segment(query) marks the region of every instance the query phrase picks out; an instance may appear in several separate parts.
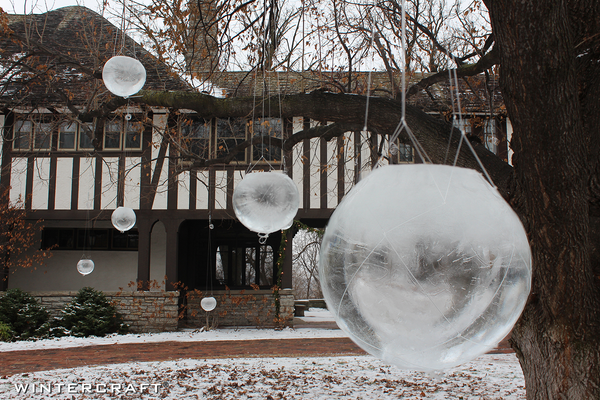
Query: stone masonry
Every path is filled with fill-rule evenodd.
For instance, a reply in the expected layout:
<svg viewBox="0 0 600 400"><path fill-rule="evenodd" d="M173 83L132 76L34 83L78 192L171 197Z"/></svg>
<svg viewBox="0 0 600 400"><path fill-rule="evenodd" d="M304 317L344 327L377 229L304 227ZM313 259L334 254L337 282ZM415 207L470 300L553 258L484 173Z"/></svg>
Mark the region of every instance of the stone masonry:
<svg viewBox="0 0 600 400"><path fill-rule="evenodd" d="M190 327L203 327L207 325L206 313L200 306L201 299L207 295L200 292L190 292L180 311L179 300L179 292L175 291L164 292L160 291L121 291L117 292L104 292L109 302L113 304L129 326L132 333L160 332L177 330L179 325ZM224 326L247 326L270 327L292 326L294 314L294 293L292 289L280 289L280 318L276 318L275 299L271 290L215 290L212 295L217 301L217 307L208 314L208 322L211 327ZM77 291L49 291L45 292L29 292L49 313L51 317L58 316L63 308L77 295ZM182 322L179 317L180 313L186 317ZM0 297L5 293L0 292Z"/></svg>
<svg viewBox="0 0 600 400"><path fill-rule="evenodd" d="M122 291L118 292L104 292L109 302L115 306L118 312L122 314L125 323L129 324L131 333L176 331L178 322L178 300L179 292L174 291L166 292L140 291ZM61 310L77 295L77 291L50 291L46 292L30 292L48 311L51 317L59 315Z"/></svg>
<svg viewBox="0 0 600 400"><path fill-rule="evenodd" d="M276 318L276 308L272 290L216 290L211 294L217 301L217 307L208 314L208 323L210 327L225 326L257 326L262 327L291 326L293 322L294 304L294 293L292 289L280 289L280 312L279 319ZM202 298L210 295L205 293L195 292L189 292L186 300L185 325L189 327L202 327L207 325L207 314L200 306Z"/></svg>

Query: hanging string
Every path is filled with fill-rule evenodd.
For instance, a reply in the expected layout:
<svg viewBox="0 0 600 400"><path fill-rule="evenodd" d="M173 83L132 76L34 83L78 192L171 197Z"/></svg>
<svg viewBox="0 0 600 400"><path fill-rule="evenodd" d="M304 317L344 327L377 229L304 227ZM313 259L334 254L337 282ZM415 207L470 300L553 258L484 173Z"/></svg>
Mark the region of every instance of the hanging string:
<svg viewBox="0 0 600 400"><path fill-rule="evenodd" d="M407 62L406 37L406 15L405 0L402 0L401 7L402 12L401 23L401 38L402 60L403 65L401 77L401 119L394 132L389 139L389 144L390 148L396 141L401 133L405 131L422 163L433 163L422 146L406 122L406 66Z"/></svg>
<svg viewBox="0 0 600 400"><path fill-rule="evenodd" d="M456 99L458 111L459 124L461 135L461 143L464 141L470 150L477 162L486 178L492 187L496 188L496 186L492 180L483 164L474 149L472 145L468 139L466 135L464 124L462 121L462 111L458 86L458 79L457 75L456 68L453 69L453 74L451 77L451 84L453 81L455 86L456 92ZM458 160L458 156L460 151L460 145L457 150L453 166L456 166Z"/></svg>
<svg viewBox="0 0 600 400"><path fill-rule="evenodd" d="M86 219L84 233L84 241L82 259L91 259L91 255L86 254L88 246L89 240L89 234L90 226L91 222L89 216L89 210L90 209L86 210Z"/></svg>
<svg viewBox="0 0 600 400"><path fill-rule="evenodd" d="M401 22L402 34L401 38L402 56L403 65L401 83L402 88L401 93L401 119L390 139L390 149L401 133L405 131L412 143L418 155L422 162L432 162L425 150L416 137L406 122L406 48L406 17L405 0L402 0L402 15ZM450 89L453 106L453 120L458 116L458 123L461 134L461 139L455 157L453 166L456 166L462 143L464 140L483 172L486 178L493 187L496 187L480 159L466 136L465 128L462 116L462 110L460 102L460 95L458 87L458 80L456 68L449 70L450 76L450 83L454 82L456 91L456 111L454 107L454 100L452 94L452 86ZM455 59L452 60L457 64Z"/></svg>
<svg viewBox="0 0 600 400"><path fill-rule="evenodd" d="M284 136L284 125L282 105L281 90L279 75L279 71L276 71L277 84L278 92L277 91L278 97L279 117L281 125L281 141L282 145L281 150L281 169L285 174L287 171L287 167L286 158L284 153L283 144L285 139Z"/></svg>
<svg viewBox="0 0 600 400"><path fill-rule="evenodd" d="M211 262L212 242L211 244L212 231L214 228L212 221L212 216L209 210L208 239L208 249L207 253L206 274L206 291L210 290L211 297L213 293L213 289L212 268Z"/></svg>
<svg viewBox="0 0 600 400"><path fill-rule="evenodd" d="M370 91L372 75L372 68L369 68L367 86L366 105L364 123L363 131L367 131L368 117L369 111L370 95ZM372 26L371 29L371 38L370 40L369 49L373 48L374 39L375 35L375 31Z"/></svg>

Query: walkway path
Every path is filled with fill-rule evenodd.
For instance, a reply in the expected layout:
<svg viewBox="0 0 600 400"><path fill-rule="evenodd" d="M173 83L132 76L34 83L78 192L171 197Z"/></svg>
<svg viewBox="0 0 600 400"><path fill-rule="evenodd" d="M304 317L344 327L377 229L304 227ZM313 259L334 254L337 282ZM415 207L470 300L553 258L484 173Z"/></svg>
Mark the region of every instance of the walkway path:
<svg viewBox="0 0 600 400"><path fill-rule="evenodd" d="M0 377L23 373L56 369L133 362L166 361L190 358L195 359L266 357L315 357L363 355L367 354L347 337L334 337L332 338L303 338L201 341L187 341L181 342L173 341L100 345L47 349L0 352ZM293 325L300 333L303 328L324 329L339 329L334 321L321 321L314 318L296 318ZM491 353L506 353L513 352L505 338Z"/></svg>
<svg viewBox="0 0 600 400"><path fill-rule="evenodd" d="M185 358L202 359L240 357L302 357L364 355L364 351L357 346L348 338L317 338L315 339L282 339L214 341L145 343L104 345L51 349L12 351L0 353L0 377L21 373L64 368L73 368L85 366L132 362L165 361Z"/></svg>

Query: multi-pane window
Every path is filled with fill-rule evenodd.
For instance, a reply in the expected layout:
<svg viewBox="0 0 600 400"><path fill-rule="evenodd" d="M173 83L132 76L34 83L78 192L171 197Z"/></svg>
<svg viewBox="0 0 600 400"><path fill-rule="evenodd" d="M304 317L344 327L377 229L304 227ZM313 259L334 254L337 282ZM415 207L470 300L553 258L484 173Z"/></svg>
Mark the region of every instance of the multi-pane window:
<svg viewBox="0 0 600 400"><path fill-rule="evenodd" d="M414 151L413 147L409 144L399 143L398 146L398 153L397 155L398 163L413 163L414 161Z"/></svg>
<svg viewBox="0 0 600 400"><path fill-rule="evenodd" d="M230 287L241 287L253 285L266 286L272 286L274 274L273 251L272 247L268 245L259 245L255 242L250 242L246 243L239 243L223 244L217 247L216 260L216 277L220 284Z"/></svg>
<svg viewBox="0 0 600 400"><path fill-rule="evenodd" d="M78 130L78 123L74 121L64 121L59 125L58 148L60 150L76 150L76 145Z"/></svg>
<svg viewBox="0 0 600 400"><path fill-rule="evenodd" d="M467 135L468 136L472 134L472 126L470 120L466 119L462 119L458 120L454 119L456 120L453 120L453 127L454 127L460 130L464 130L466 136Z"/></svg>
<svg viewBox="0 0 600 400"><path fill-rule="evenodd" d="M196 119L186 118L180 122L180 144L183 151L195 156L206 159L210 157L209 148L210 150L211 121L204 119Z"/></svg>
<svg viewBox="0 0 600 400"><path fill-rule="evenodd" d="M83 123L71 120L52 119L47 116L16 120L13 127L13 150L28 151L32 150L43 151L51 151L53 143L53 136L57 137L56 149L60 151L71 150L94 150L93 140L95 136L96 122ZM104 122L104 140L102 144L104 150L141 150L143 127L142 123L139 119L119 117Z"/></svg>
<svg viewBox="0 0 600 400"><path fill-rule="evenodd" d="M234 148L246 140L246 122L242 119L218 119L216 123L216 156L217 158L225 156ZM245 149L235 154L233 161L246 162L246 151Z"/></svg>
<svg viewBox="0 0 600 400"><path fill-rule="evenodd" d="M121 120L117 119L113 119L105 122L104 129L104 150L121 150L121 140L123 125Z"/></svg>
<svg viewBox="0 0 600 400"><path fill-rule="evenodd" d="M414 149L412 145L400 142L400 140L396 140L396 141L392 146L390 150L391 154L391 164L406 163L414 163Z"/></svg>
<svg viewBox="0 0 600 400"><path fill-rule="evenodd" d="M79 135L78 148L81 150L90 150L94 148L92 140L94 136L95 128L95 124L90 122L86 123L79 123Z"/></svg>
<svg viewBox="0 0 600 400"><path fill-rule="evenodd" d="M498 147L499 141L497 133L497 127L496 120L492 119L484 121L484 141L486 148L495 154L499 153L498 152Z"/></svg>
<svg viewBox="0 0 600 400"><path fill-rule="evenodd" d="M34 149L35 150L51 150L53 125L51 121L38 118L35 119L17 120L14 126L13 133L13 149L23 151Z"/></svg>
<svg viewBox="0 0 600 400"><path fill-rule="evenodd" d="M53 125L50 121L39 120L38 121L34 121L33 146L35 150L50 150L51 148Z"/></svg>
<svg viewBox="0 0 600 400"><path fill-rule="evenodd" d="M141 149L141 136L143 129L142 122L131 117L130 113L125 116L118 116L113 119L106 121L104 125L104 150Z"/></svg>
<svg viewBox="0 0 600 400"><path fill-rule="evenodd" d="M136 229L121 233L113 229L94 229L72 228L44 228L42 232L42 248L47 248L55 246L55 250L110 250L133 251L138 250L138 242L139 234Z"/></svg>
<svg viewBox="0 0 600 400"><path fill-rule="evenodd" d="M30 150L31 144L31 135L33 128L33 122L30 120L20 120L15 122L13 133L13 149L18 150Z"/></svg>
<svg viewBox="0 0 600 400"><path fill-rule="evenodd" d="M281 139L283 135L282 122L280 118L260 118L253 121L253 123L249 126L250 130L250 136L253 138L257 136L263 137L263 143L254 145L252 152L252 157L253 161L259 161L264 160L270 162L280 162L282 158L281 155L281 148L270 143L269 138L276 138Z"/></svg>

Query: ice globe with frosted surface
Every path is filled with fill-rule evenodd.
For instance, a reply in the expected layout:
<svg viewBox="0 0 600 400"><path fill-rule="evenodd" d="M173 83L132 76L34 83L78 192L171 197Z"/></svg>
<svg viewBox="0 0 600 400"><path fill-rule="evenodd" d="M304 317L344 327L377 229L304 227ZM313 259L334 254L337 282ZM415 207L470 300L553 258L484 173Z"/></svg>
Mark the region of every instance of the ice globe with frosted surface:
<svg viewBox="0 0 600 400"><path fill-rule="evenodd" d="M232 201L235 214L241 223L253 232L267 234L286 228L296 215L299 205L299 195L297 187L290 177L284 173L272 172L257 172L247 174L241 182L235 188Z"/></svg>
<svg viewBox="0 0 600 400"><path fill-rule="evenodd" d="M125 56L114 56L107 61L103 67L102 78L107 89L114 94L126 98L138 92L144 86L146 79L146 71L142 63L137 59Z"/></svg>
<svg viewBox="0 0 600 400"><path fill-rule="evenodd" d="M446 369L470 360L490 350L509 333L524 307L531 285L531 255L525 231L518 217L497 191L475 170L439 165L420 164L382 167L372 172L346 195L331 217L322 241L319 271L324 297L339 326L361 347L378 358L402 368L426 371Z"/></svg>
<svg viewBox="0 0 600 400"><path fill-rule="evenodd" d="M111 221L114 227L121 232L124 232L129 230L135 225L136 221L136 215L133 209L126 207L117 207L113 212L111 216Z"/></svg>
<svg viewBox="0 0 600 400"><path fill-rule="evenodd" d="M209 312L215 309L217 304L216 298L212 297L203 297L201 301L201 306L203 310Z"/></svg>
<svg viewBox="0 0 600 400"><path fill-rule="evenodd" d="M85 276L93 272L94 268L94 262L90 259L82 259L78 262L77 267L77 269L80 274Z"/></svg>

